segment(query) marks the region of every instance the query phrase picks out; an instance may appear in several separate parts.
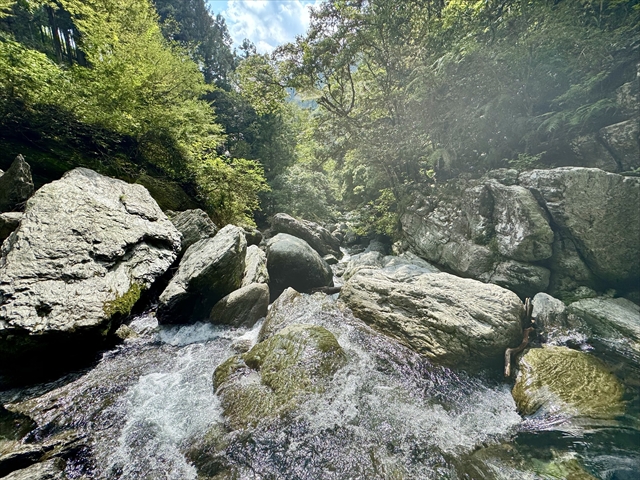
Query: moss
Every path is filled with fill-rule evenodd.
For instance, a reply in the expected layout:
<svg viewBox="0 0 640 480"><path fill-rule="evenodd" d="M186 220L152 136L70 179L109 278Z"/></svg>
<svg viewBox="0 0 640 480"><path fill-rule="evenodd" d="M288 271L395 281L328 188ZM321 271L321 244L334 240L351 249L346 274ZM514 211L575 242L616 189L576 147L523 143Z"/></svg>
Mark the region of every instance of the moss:
<svg viewBox="0 0 640 480"><path fill-rule="evenodd" d="M103 309L106 315L110 318L118 314L124 316L129 315L133 307L140 298L141 295L145 288L144 285L137 283L132 283L128 291L124 295L120 296L117 295L115 299L105 303Z"/></svg>
<svg viewBox="0 0 640 480"><path fill-rule="evenodd" d="M245 354L232 357L217 368L214 374L214 381L218 393L221 398L225 414L232 428L243 428L257 423L263 419L274 418L294 409L305 394L322 392L335 372L346 363L346 355L331 332L319 326L295 324L287 327L268 339L258 344Z"/></svg>
<svg viewBox="0 0 640 480"><path fill-rule="evenodd" d="M620 382L606 367L601 361L591 355L564 347L548 347L541 349L530 349L520 361L520 371L512 393L520 412L526 415L534 414L540 407L550 403L559 403L566 408L572 409L576 414L600 418L610 418L624 413L624 404L621 400L625 389Z"/></svg>

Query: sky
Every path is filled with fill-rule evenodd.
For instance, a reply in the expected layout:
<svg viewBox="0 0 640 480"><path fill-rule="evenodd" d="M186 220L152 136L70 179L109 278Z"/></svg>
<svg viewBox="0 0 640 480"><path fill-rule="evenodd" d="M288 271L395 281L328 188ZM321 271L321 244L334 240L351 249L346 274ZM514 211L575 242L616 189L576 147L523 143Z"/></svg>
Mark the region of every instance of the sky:
<svg viewBox="0 0 640 480"><path fill-rule="evenodd" d="M215 14L221 13L226 22L235 47L239 46L245 37L255 43L258 53L270 53L277 46L294 40L296 36L306 33L309 23L309 7L315 4L319 4L321 0L205 0L211 10Z"/></svg>

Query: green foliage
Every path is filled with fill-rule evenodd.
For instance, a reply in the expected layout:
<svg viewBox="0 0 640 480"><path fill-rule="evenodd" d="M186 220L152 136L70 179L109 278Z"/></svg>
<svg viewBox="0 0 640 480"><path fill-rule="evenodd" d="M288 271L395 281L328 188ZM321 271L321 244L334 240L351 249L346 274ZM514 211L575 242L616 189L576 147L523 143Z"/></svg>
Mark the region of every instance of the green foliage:
<svg viewBox="0 0 640 480"><path fill-rule="evenodd" d="M530 155L522 153L518 154L517 158L506 161L509 165L509 166L521 171L529 170L537 168L541 166L540 160L542 156L545 152L541 152L540 154L534 155Z"/></svg>
<svg viewBox="0 0 640 480"><path fill-rule="evenodd" d="M131 181L146 173L181 182L190 190L195 191L218 221L251 223L251 211L258 208L257 192L265 189L263 171L253 162L237 158L227 163L213 153L224 142L223 128L216 122L210 104L202 98L214 88L206 84L198 65L191 59L187 43L184 48L163 38L156 13L147 0L60 0L54 7L44 2L20 3L14 7L12 16L0 25L0 112L3 112L0 144L24 152L20 138L31 137L36 150L48 150L47 169L53 164L67 169L81 164ZM45 40L47 29L60 28L63 18L77 37L76 57L84 61L60 63L61 45L51 50L46 41L29 43L23 38L24 22L49 18L39 29ZM214 77L212 64L208 63L208 76Z"/></svg>
<svg viewBox="0 0 640 480"><path fill-rule="evenodd" d="M235 223L250 227L255 226L251 214L260 207L258 193L268 191L269 187L266 183L262 166L256 161L237 158L223 158L219 156L205 143L196 145L199 149L196 155L199 160L190 166L194 173L199 197L210 213L213 221L218 225L225 225L229 223Z"/></svg>
<svg viewBox="0 0 640 480"><path fill-rule="evenodd" d="M319 105L318 126L312 141L322 146L312 148L318 161L334 164L333 177L342 183L342 208L361 208L373 217L379 192L390 189L396 198L403 198L408 189L433 182L434 172L438 182L463 173L477 175L490 168L518 165L522 168L570 163L571 140L622 119L616 99L615 89L635 78L640 14L639 1L522 1L446 0L415 1L373 0L368 2L328 0L314 10L308 35L277 50L281 73L290 87ZM375 215L388 216L380 210Z"/></svg>
<svg viewBox="0 0 640 480"><path fill-rule="evenodd" d="M274 214L280 212L284 212L296 217L317 221L327 220L336 215L332 205L335 203L333 191L326 173L310 170L300 163L289 168L282 174L276 177L272 183L272 193L265 197L265 206L268 214Z"/></svg>

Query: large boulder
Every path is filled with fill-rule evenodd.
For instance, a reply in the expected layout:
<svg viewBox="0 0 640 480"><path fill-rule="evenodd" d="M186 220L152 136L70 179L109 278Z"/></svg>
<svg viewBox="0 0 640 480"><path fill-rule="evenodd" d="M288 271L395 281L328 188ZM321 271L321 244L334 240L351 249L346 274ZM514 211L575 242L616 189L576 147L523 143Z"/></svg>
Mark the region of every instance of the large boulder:
<svg viewBox="0 0 640 480"><path fill-rule="evenodd" d="M0 352L7 354L33 343L49 342L56 338L61 341L61 335L79 336L83 334L99 336L109 331L112 317L128 313L142 291L150 286L156 278L165 273L176 257L180 243L180 234L163 213L144 187L109 178L87 169L79 168L67 173L62 179L43 186L27 203L24 215L17 230L4 242L0 268Z"/></svg>
<svg viewBox="0 0 640 480"><path fill-rule="evenodd" d="M212 323L236 326L252 327L259 319L267 316L269 301L269 289L267 285L255 283L241 288L222 298L212 309L209 318Z"/></svg>
<svg viewBox="0 0 640 480"><path fill-rule="evenodd" d="M599 132L602 139L606 144L609 152L611 152L616 160L620 172L624 172L636 169L640 167L640 140L639 121L637 117L626 121L604 127Z"/></svg>
<svg viewBox="0 0 640 480"><path fill-rule="evenodd" d="M175 213L169 213L169 218L182 236L181 248L184 252L193 244L203 239L215 236L217 228L208 215L202 209L193 209Z"/></svg>
<svg viewBox="0 0 640 480"><path fill-rule="evenodd" d="M272 299L276 298L286 287L291 287L301 292L309 292L314 288L333 285L333 274L331 268L309 244L303 240L291 235L281 233L267 241L267 266L269 274Z"/></svg>
<svg viewBox="0 0 640 480"><path fill-rule="evenodd" d="M534 170L514 176L510 170L488 172L483 178L475 180L453 180L438 186L426 195L414 191L411 203L401 218L402 228L408 247L424 259L455 274L503 286L525 297L544 291L561 298L571 298L581 286L604 291L612 287L624 291L634 288L640 278L640 217L637 212L640 196L640 178L623 176L592 168L564 167L548 170Z"/></svg>
<svg viewBox="0 0 640 480"><path fill-rule="evenodd" d="M525 262L530 262L544 260L551 257L554 234L548 222L547 216L529 190L517 185L505 186L494 181L488 184L494 201L493 220L498 252L509 259Z"/></svg>
<svg viewBox="0 0 640 480"><path fill-rule="evenodd" d="M18 155L8 170L0 176L0 212L5 212L13 210L26 201L34 193L34 186L30 167L21 155Z"/></svg>
<svg viewBox="0 0 640 480"><path fill-rule="evenodd" d="M625 388L601 361L586 353L564 347L550 346L540 349L530 349L519 361L519 372L512 393L520 412L525 415L531 415L541 408L551 412L562 411L565 415L576 416L587 416L595 418L612 418L625 412L622 400Z"/></svg>
<svg viewBox="0 0 640 480"><path fill-rule="evenodd" d="M294 409L305 395L322 392L339 368L347 362L346 355L333 334L324 328L316 325L292 324L256 345L247 353L232 357L216 368L214 375L214 387L220 399L228 426L232 429L246 428L261 422L276 418Z"/></svg>
<svg viewBox="0 0 640 480"><path fill-rule="evenodd" d="M588 327L589 341L593 343L601 344L608 349L612 350L632 360L640 366L640 306L624 298L613 298L599 297L579 300L569 305L567 312L571 318L579 319Z"/></svg>
<svg viewBox="0 0 640 480"><path fill-rule="evenodd" d="M14 231L16 230L19 225L21 219L23 215L21 212L8 212L6 213L0 213L0 244Z"/></svg>
<svg viewBox="0 0 640 480"><path fill-rule="evenodd" d="M247 249L245 261L245 269L241 287L244 287L256 283L262 283L269 284L269 275L267 267L267 260L265 252L255 245L251 245Z"/></svg>
<svg viewBox="0 0 640 480"><path fill-rule="evenodd" d="M567 167L550 170L534 170L520 175L521 184L532 190L549 213L554 223L564 236L572 239L578 251L591 271L601 279L612 284L625 285L636 282L640 277L640 217L637 210L640 203L640 178L622 176L595 169Z"/></svg>
<svg viewBox="0 0 640 480"><path fill-rule="evenodd" d="M201 240L192 245L185 253L173 278L160 296L157 316L160 323L191 323L208 317L213 306L225 296L240 287L245 269L246 242L243 230L238 226L227 225L217 233L215 237Z"/></svg>
<svg viewBox="0 0 640 480"><path fill-rule="evenodd" d="M441 364L469 368L478 368L499 363L504 357L504 349L518 345L522 338L523 304L515 294L500 287L443 273L428 273L400 280L386 274L384 269L361 271L352 276L343 287L340 297L352 310L355 315L378 330L397 339L414 350Z"/></svg>
<svg viewBox="0 0 640 480"><path fill-rule="evenodd" d="M336 256L337 258L341 258L340 243L328 230L313 222L302 220L298 220L284 213L278 213L271 220L272 231L276 233L286 233L305 240L308 244L322 256L329 254Z"/></svg>
<svg viewBox="0 0 640 480"><path fill-rule="evenodd" d="M538 264L552 256L554 234L549 224L546 214L530 191L518 185L513 185L512 171L506 170L476 181L453 181L441 186L430 196L415 195L413 203L401 218L404 235L411 249L421 257L459 275L504 286L524 297L532 295L548 287L550 276L548 269ZM497 182L505 176L506 185Z"/></svg>

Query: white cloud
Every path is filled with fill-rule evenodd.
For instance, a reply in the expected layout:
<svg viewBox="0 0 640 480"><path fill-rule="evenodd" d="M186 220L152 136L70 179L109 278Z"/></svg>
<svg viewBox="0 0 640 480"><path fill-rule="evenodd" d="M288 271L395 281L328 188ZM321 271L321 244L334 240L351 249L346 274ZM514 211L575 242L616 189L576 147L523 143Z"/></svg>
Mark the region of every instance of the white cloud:
<svg viewBox="0 0 640 480"><path fill-rule="evenodd" d="M247 38L253 42L260 53L270 52L279 45L293 41L296 35L304 34L309 26L309 6L319 3L318 0L313 1L307 0L291 0L287 1L273 0L229 0L226 8L222 13L226 20L230 33L235 45L240 45L243 39Z"/></svg>

